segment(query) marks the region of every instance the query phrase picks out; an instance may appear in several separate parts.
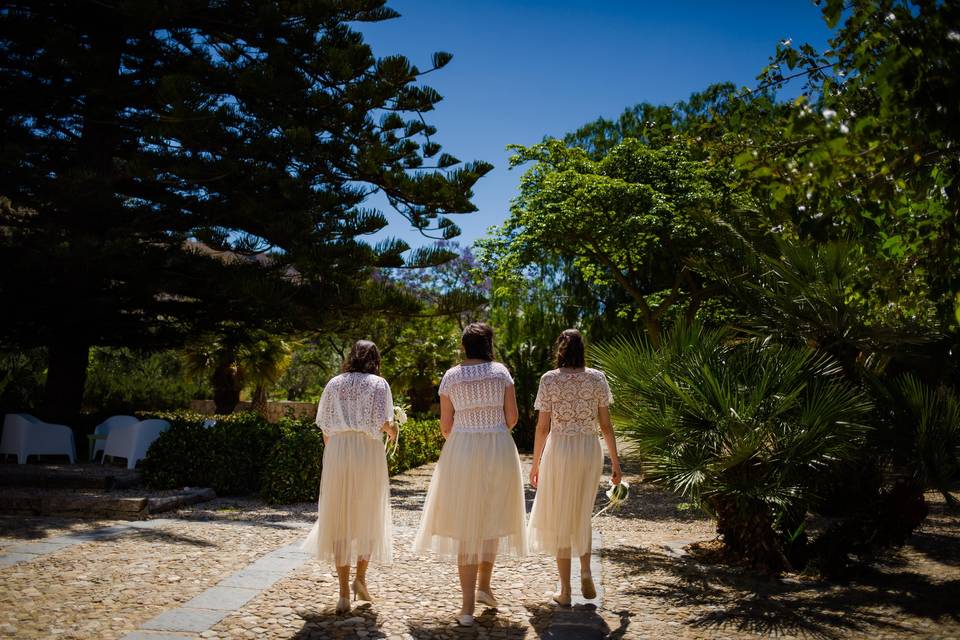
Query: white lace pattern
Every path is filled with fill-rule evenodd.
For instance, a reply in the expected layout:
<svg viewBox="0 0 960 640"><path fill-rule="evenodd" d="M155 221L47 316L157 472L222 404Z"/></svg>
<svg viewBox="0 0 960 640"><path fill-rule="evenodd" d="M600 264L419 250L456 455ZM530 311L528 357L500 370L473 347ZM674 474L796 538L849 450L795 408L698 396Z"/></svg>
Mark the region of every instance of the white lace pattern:
<svg viewBox="0 0 960 640"><path fill-rule="evenodd" d="M613 398L604 374L596 369L586 368L581 371L569 371L558 369L550 370L542 376L534 406L538 410L551 412L550 433L562 435L595 434L599 431L598 409L612 404Z"/></svg>
<svg viewBox="0 0 960 640"><path fill-rule="evenodd" d="M384 422L393 422L393 404L391 390L386 380L373 374L357 373L345 373L332 378L324 388L318 407L316 422L326 435L346 431L357 431L379 439Z"/></svg>
<svg viewBox="0 0 960 640"><path fill-rule="evenodd" d="M509 371L503 364L496 362L488 362L475 365L459 365L451 368L444 375L438 392L449 397L454 407L454 420L453 431L464 432L490 432L507 430L503 409L504 389L514 383Z"/></svg>

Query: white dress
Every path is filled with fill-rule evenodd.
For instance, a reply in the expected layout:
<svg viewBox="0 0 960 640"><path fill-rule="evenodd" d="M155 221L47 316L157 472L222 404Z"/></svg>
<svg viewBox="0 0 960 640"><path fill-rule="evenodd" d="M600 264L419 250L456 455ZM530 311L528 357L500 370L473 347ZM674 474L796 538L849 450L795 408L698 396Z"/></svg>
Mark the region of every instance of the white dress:
<svg viewBox="0 0 960 640"><path fill-rule="evenodd" d="M441 382L439 394L448 396L454 407L454 422L451 434L445 443L431 481L414 547L415 552L433 552L443 558L467 564L493 560L498 554L526 556L525 509L521 465L515 444L505 421L503 406L505 389L514 382L505 366L495 361L473 365L460 365L447 370Z"/></svg>
<svg viewBox="0 0 960 640"><path fill-rule="evenodd" d="M319 560L343 566L353 563L358 557L388 564L392 562L392 524L387 466L381 429L384 423L393 421L393 403L389 384L382 378L373 374L345 373L332 378L323 390L316 421L329 440L324 449L317 521L301 547Z"/></svg>
<svg viewBox="0 0 960 640"><path fill-rule="evenodd" d="M603 456L599 441L598 410L612 403L612 396L605 375L596 369L586 368L581 371L552 370L542 376L535 403L536 410L550 413L550 429L540 463L538 487L527 530L531 548L560 557L579 557L591 550L591 519L603 465Z"/></svg>

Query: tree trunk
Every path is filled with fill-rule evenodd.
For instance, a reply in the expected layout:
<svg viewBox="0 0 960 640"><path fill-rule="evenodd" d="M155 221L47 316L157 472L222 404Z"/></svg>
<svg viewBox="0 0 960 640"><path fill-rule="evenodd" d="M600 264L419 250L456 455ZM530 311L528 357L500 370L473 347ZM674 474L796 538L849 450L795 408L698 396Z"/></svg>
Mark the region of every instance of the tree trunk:
<svg viewBox="0 0 960 640"><path fill-rule="evenodd" d="M217 414L231 414L239 402L242 385L236 363L228 362L218 366L214 372L211 379L214 392L214 400Z"/></svg>
<svg viewBox="0 0 960 640"><path fill-rule="evenodd" d="M254 391L252 401L252 410L259 414L259 415L267 419L268 398L266 385L261 384L257 384Z"/></svg>
<svg viewBox="0 0 960 640"><path fill-rule="evenodd" d="M49 345L48 368L45 390L44 406L40 412L43 417L54 422L69 424L75 420L81 411L89 357L89 345L81 341L62 340Z"/></svg>

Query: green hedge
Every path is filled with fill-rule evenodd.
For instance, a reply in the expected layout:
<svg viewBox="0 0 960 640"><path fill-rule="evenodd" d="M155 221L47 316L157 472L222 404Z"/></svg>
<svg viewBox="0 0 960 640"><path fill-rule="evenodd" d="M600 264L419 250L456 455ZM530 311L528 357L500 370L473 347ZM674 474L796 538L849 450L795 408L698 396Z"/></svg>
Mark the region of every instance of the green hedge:
<svg viewBox="0 0 960 640"><path fill-rule="evenodd" d="M285 504L308 501L317 499L321 472L324 444L321 430L312 422L292 420L286 418L280 421L281 438L274 444L264 470L260 492L262 498L272 504Z"/></svg>
<svg viewBox="0 0 960 640"><path fill-rule="evenodd" d="M249 412L214 417L218 422L213 428L203 429L202 424L209 416L183 411L143 414L141 418L161 418L171 422L172 428L155 441L142 464L144 480L150 488L165 489L190 486L211 486L219 495L258 494L271 505L317 500L323 453L322 432L310 421L285 418L275 425L270 424L257 414ZM393 475L437 459L443 444L437 419L411 419L402 429L398 451L388 459L389 473Z"/></svg>
<svg viewBox="0 0 960 640"><path fill-rule="evenodd" d="M165 489L187 486L212 487L219 495L239 495L255 493L260 490L262 473L274 444L280 439L280 427L268 423L256 413L248 412L213 417L218 421L214 427L204 429L201 423L210 416L184 411L145 414L141 417L161 418L171 422L171 429L154 442L142 464L144 481L150 488Z"/></svg>
<svg viewBox="0 0 960 640"><path fill-rule="evenodd" d="M418 419L412 418L401 427L399 446L396 454L388 459L388 467L390 475L394 475L429 462L437 460L444 442L440 432L439 419Z"/></svg>

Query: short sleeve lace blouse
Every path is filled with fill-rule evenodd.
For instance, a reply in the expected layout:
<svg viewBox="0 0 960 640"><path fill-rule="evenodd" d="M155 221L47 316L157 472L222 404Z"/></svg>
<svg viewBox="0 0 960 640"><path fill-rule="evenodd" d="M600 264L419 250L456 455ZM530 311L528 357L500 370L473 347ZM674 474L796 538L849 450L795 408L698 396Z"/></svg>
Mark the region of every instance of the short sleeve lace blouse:
<svg viewBox="0 0 960 640"><path fill-rule="evenodd" d="M330 380L324 388L318 408L316 422L327 436L337 432L356 431L379 439L383 423L393 421L393 404L391 390L386 380L376 375L364 373L352 372L338 375Z"/></svg>
<svg viewBox="0 0 960 640"><path fill-rule="evenodd" d="M596 433L598 426L598 409L612 404L613 398L605 376L601 371L589 367L581 371L572 371L557 369L549 371L542 376L534 406L536 410L551 412L551 433L566 434Z"/></svg>
<svg viewBox="0 0 960 640"><path fill-rule="evenodd" d="M510 371L500 362L486 362L472 365L459 365L447 370L440 383L439 393L449 397L454 407L454 418L453 431L466 432L478 432L501 431L507 429L503 408L505 388L514 384Z"/></svg>

